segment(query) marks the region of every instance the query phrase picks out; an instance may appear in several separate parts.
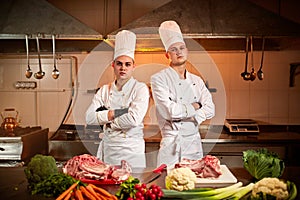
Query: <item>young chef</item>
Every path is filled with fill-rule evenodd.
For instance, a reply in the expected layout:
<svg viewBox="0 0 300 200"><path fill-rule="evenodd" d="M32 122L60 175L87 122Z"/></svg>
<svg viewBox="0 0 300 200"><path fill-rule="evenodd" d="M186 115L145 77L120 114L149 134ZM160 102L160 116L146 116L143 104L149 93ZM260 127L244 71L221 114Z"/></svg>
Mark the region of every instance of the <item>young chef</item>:
<svg viewBox="0 0 300 200"><path fill-rule="evenodd" d="M149 99L149 91L147 85L138 81L131 76L135 68L134 56L136 41L136 35L132 32L126 30L122 30L116 36L114 55L112 65L115 76L115 81L110 84L102 86L95 95L86 113L86 124L98 124L103 125L104 132L104 136L98 148L97 157L108 164L121 165L121 160L125 160L133 167L145 167L145 144L143 136L143 119L147 111Z"/></svg>
<svg viewBox="0 0 300 200"><path fill-rule="evenodd" d="M162 138L158 155L158 161L157 165L164 163L171 166L178 162L183 158L194 159L199 159L203 157L203 153L199 129L199 125L207 119L211 119L215 113L215 109L210 92L201 78L187 71L186 66L188 51L179 26L175 21L164 21L159 28L159 32L161 39L166 51L165 56L170 62L169 66L156 74L152 75L151 80L152 93L156 107L157 120L161 131Z"/></svg>

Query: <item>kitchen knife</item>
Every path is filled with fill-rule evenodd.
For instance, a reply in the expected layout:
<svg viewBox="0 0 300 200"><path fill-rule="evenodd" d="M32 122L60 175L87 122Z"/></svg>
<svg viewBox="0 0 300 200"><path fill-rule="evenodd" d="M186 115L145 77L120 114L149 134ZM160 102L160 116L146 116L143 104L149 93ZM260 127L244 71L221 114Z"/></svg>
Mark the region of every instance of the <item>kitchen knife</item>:
<svg viewBox="0 0 300 200"><path fill-rule="evenodd" d="M152 182L158 178L162 173L165 169L166 171L167 165L165 164L163 164L153 170L150 175L143 180L142 183L148 184Z"/></svg>

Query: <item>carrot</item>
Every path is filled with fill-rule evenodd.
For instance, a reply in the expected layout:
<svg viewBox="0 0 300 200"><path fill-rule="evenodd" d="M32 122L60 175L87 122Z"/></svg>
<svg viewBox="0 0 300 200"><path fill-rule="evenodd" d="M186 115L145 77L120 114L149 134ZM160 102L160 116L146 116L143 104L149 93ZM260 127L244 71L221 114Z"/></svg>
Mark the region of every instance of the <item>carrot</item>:
<svg viewBox="0 0 300 200"><path fill-rule="evenodd" d="M94 189L94 191L98 193L102 196L106 198L109 198L113 195L104 189L96 186L92 184L88 184Z"/></svg>
<svg viewBox="0 0 300 200"><path fill-rule="evenodd" d="M69 200L71 197L72 192L68 193L64 198L64 200Z"/></svg>
<svg viewBox="0 0 300 200"><path fill-rule="evenodd" d="M58 197L57 196L56 200L61 200L65 198L68 194L70 194L73 189L78 185L80 181L78 181L73 184L66 190Z"/></svg>
<svg viewBox="0 0 300 200"><path fill-rule="evenodd" d="M75 192L75 196L77 200L84 200L81 190L77 189Z"/></svg>
<svg viewBox="0 0 300 200"><path fill-rule="evenodd" d="M100 199L98 200L108 200L100 194L98 193L96 193L98 198Z"/></svg>
<svg viewBox="0 0 300 200"><path fill-rule="evenodd" d="M82 191L82 194L91 200L97 200L96 197L93 196L84 186L80 186L80 190Z"/></svg>
<svg viewBox="0 0 300 200"><path fill-rule="evenodd" d="M112 195L111 198L111 200L118 200L118 198L114 195Z"/></svg>
<svg viewBox="0 0 300 200"><path fill-rule="evenodd" d="M97 195L98 194L94 191L93 187L90 186L92 185L87 185L86 188L94 197L96 197L97 200L102 200L102 197Z"/></svg>

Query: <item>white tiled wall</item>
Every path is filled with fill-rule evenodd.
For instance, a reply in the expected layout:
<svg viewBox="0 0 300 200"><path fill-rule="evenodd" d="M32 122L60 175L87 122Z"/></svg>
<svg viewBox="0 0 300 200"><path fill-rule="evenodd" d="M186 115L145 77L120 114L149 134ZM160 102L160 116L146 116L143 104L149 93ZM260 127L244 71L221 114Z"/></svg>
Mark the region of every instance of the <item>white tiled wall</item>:
<svg viewBox="0 0 300 200"><path fill-rule="evenodd" d="M55 131L58 127L63 119L72 96L72 80L71 76L72 60L71 58L65 58L58 60L57 68L60 70L60 76L56 80L51 77L51 73L53 69L53 59L46 57L41 59L42 69L45 73L45 76L39 80L34 78L34 74L29 80L25 76L25 72L27 68L27 61L21 56L3 56L0 60L0 110L5 117L10 115L14 116L14 112L4 112L4 108L15 108L19 113L20 126L24 127L29 126L41 126L45 128L49 128L51 131ZM15 88L14 85L18 81L35 81L37 85L37 88L33 89L28 88L20 89ZM33 72L34 73L38 71L38 61L34 58L30 58L30 66Z"/></svg>
<svg viewBox="0 0 300 200"><path fill-rule="evenodd" d="M219 123L226 118L249 118L272 124L300 124L300 75L295 76L295 87L289 87L289 77L290 63L300 62L300 51L265 52L263 71L265 76L264 80L244 81L240 75L244 71L245 61L245 52L190 52L189 61L192 66L191 71L200 72L211 88L217 89L217 93L212 93L216 107L216 119L213 123ZM14 81L27 80L24 75L27 66L24 58L16 58L12 59L0 58L0 111L7 107L15 107L20 113L21 125L26 126L40 125L44 127L49 127L51 131L55 131L61 122L66 112L72 93L71 63L76 63L69 59L58 60L58 68L61 73L59 79L54 80L50 75L53 68L52 59L42 60L46 76L40 80L30 78L38 83L37 92L26 90L17 90L13 86ZM84 124L84 113L94 95L87 92L113 80L113 73L110 64L112 52L98 52L94 55L81 54L71 55L76 57L79 69L78 74L79 78L78 90L75 90L75 111L71 112L64 123ZM136 79L149 83L150 76L167 64L167 60L162 53L137 53L135 58L138 67L135 73ZM152 100L145 121L147 123L156 123ZM254 52L254 61L255 71L259 69L261 52ZM37 62L35 58L31 62L33 71L37 71ZM300 72L300 68L296 72Z"/></svg>
<svg viewBox="0 0 300 200"><path fill-rule="evenodd" d="M214 123L222 123L225 118L249 118L272 124L300 124L300 106L297 105L300 100L300 77L296 75L295 82L295 87L289 87L289 77L290 63L300 61L300 51L282 51L274 52L265 52L263 69L264 75L264 80L245 81L242 78L240 74L244 71L245 65L245 52L190 52L189 57L189 61L192 65L192 71L200 72L204 79L209 82L209 87L217 89L217 93L212 93L216 106L216 119ZM162 68L162 65L167 65L168 61L165 57L163 53L137 53L135 57L137 68L134 74L138 80L148 83L152 74ZM98 61L93 60L93 64L85 69L90 70L89 74L97 74L96 72L100 70L103 72L95 88L100 86L113 80L113 72L108 62L103 65L106 69L101 69L96 63L101 63L101 54ZM151 100L148 114L145 117L145 123L157 123L153 117L154 113L153 108L153 103ZM260 65L261 52L254 52L254 67L257 72ZM85 103L89 104L92 95L86 99ZM300 68L296 71L300 71Z"/></svg>
<svg viewBox="0 0 300 200"><path fill-rule="evenodd" d="M244 53L210 53L222 74L226 90L228 103L227 115L226 113L227 118L250 118L273 124L299 124L300 120L299 116L300 110L300 106L298 106L300 89L300 78L298 74L295 79L295 87L289 87L290 63L296 62L300 61L300 51L280 51L276 52L265 52L264 65L263 64L264 80L244 81L240 75L244 71L245 61L245 57ZM260 52L254 52L254 65L256 72L260 65Z"/></svg>

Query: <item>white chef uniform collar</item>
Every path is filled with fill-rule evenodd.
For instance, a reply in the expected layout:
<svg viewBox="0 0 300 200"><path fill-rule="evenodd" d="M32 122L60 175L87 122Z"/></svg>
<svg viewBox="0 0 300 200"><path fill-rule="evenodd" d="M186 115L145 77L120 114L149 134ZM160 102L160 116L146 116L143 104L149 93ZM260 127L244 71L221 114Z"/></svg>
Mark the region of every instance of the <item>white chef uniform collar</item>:
<svg viewBox="0 0 300 200"><path fill-rule="evenodd" d="M169 47L173 44L179 42L185 43L179 26L175 21L166 21L162 22L159 28L159 34L166 51L168 51Z"/></svg>
<svg viewBox="0 0 300 200"><path fill-rule="evenodd" d="M118 32L116 36L114 54L114 60L118 57L123 55L131 57L134 61L134 56L136 41L136 35L132 32L127 30L123 30L119 32Z"/></svg>

